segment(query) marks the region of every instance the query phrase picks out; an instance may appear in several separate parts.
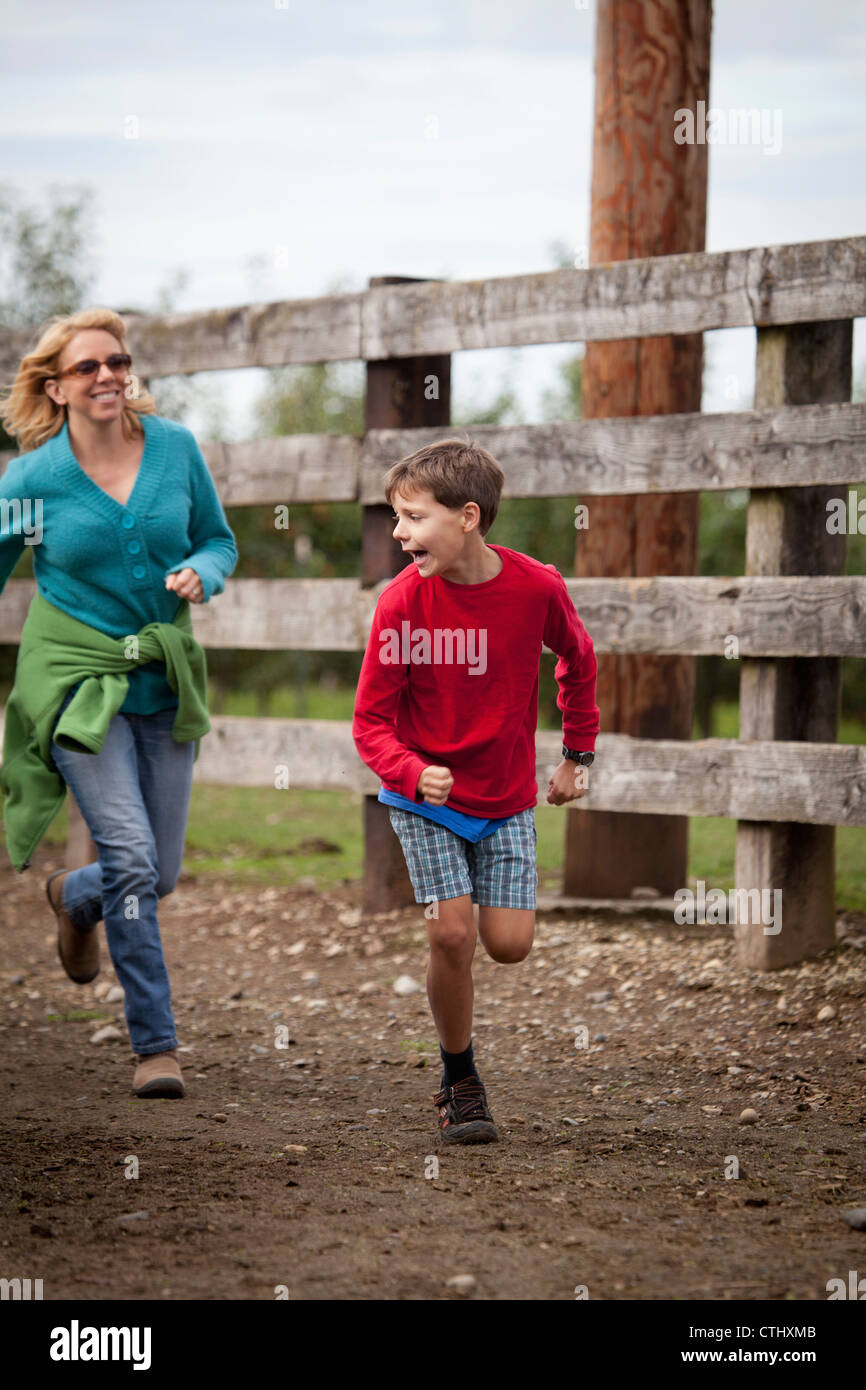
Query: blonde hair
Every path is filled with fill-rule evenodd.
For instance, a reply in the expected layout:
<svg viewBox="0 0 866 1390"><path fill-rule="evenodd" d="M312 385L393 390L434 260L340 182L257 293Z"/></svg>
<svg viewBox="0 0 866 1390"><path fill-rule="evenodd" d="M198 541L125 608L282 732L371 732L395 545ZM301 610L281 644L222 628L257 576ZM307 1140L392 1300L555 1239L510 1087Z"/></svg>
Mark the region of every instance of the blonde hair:
<svg viewBox="0 0 866 1390"><path fill-rule="evenodd" d="M452 437L441 440L422 448L393 465L384 478L384 492L389 505L395 493L404 493L419 489L431 492L437 502L446 507L455 509L470 501L477 503L480 512L479 531L482 536L488 532L497 514L505 475L495 458L486 450L474 442Z"/></svg>
<svg viewBox="0 0 866 1390"><path fill-rule="evenodd" d="M0 417L7 432L17 439L21 454L38 447L60 431L66 418L66 406L55 403L45 390L45 380L56 376L62 351L76 334L86 329L102 329L112 334L126 353L125 324L120 315L105 307L92 307L67 316L58 315L49 320L34 349L23 357L13 384L3 393ZM130 440L144 432L137 415L156 413L156 403L148 392L142 390L134 399L125 398L121 419L124 438Z"/></svg>

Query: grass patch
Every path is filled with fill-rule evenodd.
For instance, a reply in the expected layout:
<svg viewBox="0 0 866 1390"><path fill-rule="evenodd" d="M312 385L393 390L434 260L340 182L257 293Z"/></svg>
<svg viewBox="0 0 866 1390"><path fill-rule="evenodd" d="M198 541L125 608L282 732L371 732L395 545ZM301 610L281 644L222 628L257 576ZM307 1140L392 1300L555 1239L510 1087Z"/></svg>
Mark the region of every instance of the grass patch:
<svg viewBox="0 0 866 1390"><path fill-rule="evenodd" d="M189 874L230 873L240 887L252 883L293 885L303 878L315 879L317 884L334 885L360 879L363 869L362 800L358 793L337 791L322 792L287 789L217 787L194 784L187 830L184 868Z"/></svg>
<svg viewBox="0 0 866 1390"><path fill-rule="evenodd" d="M110 1021L113 1016L96 1010L88 1010L74 1009L60 1013L49 1013L47 1017L49 1021L69 1022Z"/></svg>

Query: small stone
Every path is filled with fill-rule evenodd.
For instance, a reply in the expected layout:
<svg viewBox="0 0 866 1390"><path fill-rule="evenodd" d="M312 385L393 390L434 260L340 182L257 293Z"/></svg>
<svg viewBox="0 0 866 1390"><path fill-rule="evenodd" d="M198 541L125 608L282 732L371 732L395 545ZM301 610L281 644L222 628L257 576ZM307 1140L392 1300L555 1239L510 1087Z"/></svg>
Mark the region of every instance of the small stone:
<svg viewBox="0 0 866 1390"><path fill-rule="evenodd" d="M827 1004L821 1008L817 1015L817 1022L823 1022L828 1021L836 1017L837 1011L835 1007L831 1004Z"/></svg>
<svg viewBox="0 0 866 1390"><path fill-rule="evenodd" d="M90 1040L91 1044L99 1044L105 1042L122 1040L124 1035L119 1029L112 1025L106 1025L91 1035Z"/></svg>
<svg viewBox="0 0 866 1390"><path fill-rule="evenodd" d="M446 1282L446 1287L451 1289L460 1297L469 1297L476 1288L476 1278L470 1274L460 1274L451 1277Z"/></svg>
<svg viewBox="0 0 866 1390"><path fill-rule="evenodd" d="M367 994L379 989L379 984L374 981L366 981L359 986L358 993L361 994Z"/></svg>
<svg viewBox="0 0 866 1390"><path fill-rule="evenodd" d="M110 1004L117 1003L122 1003L124 1000L124 991L120 985L116 984L110 987L104 998L106 1003Z"/></svg>
<svg viewBox="0 0 866 1390"><path fill-rule="evenodd" d="M258 1055L267 1055L269 1049L259 1044L254 1043L250 1045L250 1051Z"/></svg>
<svg viewBox="0 0 866 1390"><path fill-rule="evenodd" d="M211 1115L211 1119L217 1122L222 1123L227 1122L227 1115L222 1112L217 1112Z"/></svg>
<svg viewBox="0 0 866 1390"><path fill-rule="evenodd" d="M421 991L421 986L411 976L405 975L400 975L394 982L392 986L393 992L402 997L408 996Z"/></svg>
<svg viewBox="0 0 866 1390"><path fill-rule="evenodd" d="M747 1107L740 1112L739 1119L739 1123L744 1124L753 1124L757 1123L759 1119L759 1115L753 1108Z"/></svg>
<svg viewBox="0 0 866 1390"><path fill-rule="evenodd" d="M139 1210L133 1212L121 1215L115 1218L116 1224L127 1225L131 1225L141 1221L145 1221L149 1219L149 1214L147 1210Z"/></svg>
<svg viewBox="0 0 866 1390"><path fill-rule="evenodd" d="M861 1208L842 1213L843 1219L852 1228L858 1230L866 1230L866 1208Z"/></svg>
<svg viewBox="0 0 866 1390"><path fill-rule="evenodd" d="M93 993L95 998L101 1000L109 993L111 986L109 982L105 981L100 981L99 983L93 986Z"/></svg>
<svg viewBox="0 0 866 1390"><path fill-rule="evenodd" d="M291 956L299 955L305 948L306 944L306 940L300 940L285 949L285 954Z"/></svg>
<svg viewBox="0 0 866 1390"><path fill-rule="evenodd" d="M308 1150L307 1146L296 1144L287 1144L283 1146L285 1152L296 1154L306 1153Z"/></svg>
<svg viewBox="0 0 866 1390"><path fill-rule="evenodd" d="M586 997L589 1002L598 1003L606 1002L612 998L612 992L606 989L589 992Z"/></svg>

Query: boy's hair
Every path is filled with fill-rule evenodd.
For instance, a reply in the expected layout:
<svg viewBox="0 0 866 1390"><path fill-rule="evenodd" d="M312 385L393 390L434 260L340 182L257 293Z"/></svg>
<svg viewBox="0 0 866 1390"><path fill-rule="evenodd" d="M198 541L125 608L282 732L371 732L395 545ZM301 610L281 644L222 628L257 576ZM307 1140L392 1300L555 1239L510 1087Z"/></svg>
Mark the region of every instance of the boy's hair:
<svg viewBox="0 0 866 1390"><path fill-rule="evenodd" d="M498 462L488 451L473 442L454 438L446 438L422 448L393 465L383 480L386 501L391 505L394 494L398 492L406 493L421 489L429 491L440 505L450 508L458 508L471 501L477 503L480 512L479 531L482 536L488 532L496 517L505 476Z"/></svg>

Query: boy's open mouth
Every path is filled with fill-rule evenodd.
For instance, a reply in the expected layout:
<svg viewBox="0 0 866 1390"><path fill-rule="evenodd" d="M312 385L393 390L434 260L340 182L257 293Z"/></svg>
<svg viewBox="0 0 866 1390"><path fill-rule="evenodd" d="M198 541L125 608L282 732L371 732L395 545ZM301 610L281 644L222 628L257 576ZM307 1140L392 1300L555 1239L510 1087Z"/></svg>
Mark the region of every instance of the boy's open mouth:
<svg viewBox="0 0 866 1390"><path fill-rule="evenodd" d="M425 550L411 552L413 562L420 567L426 561L430 554Z"/></svg>

